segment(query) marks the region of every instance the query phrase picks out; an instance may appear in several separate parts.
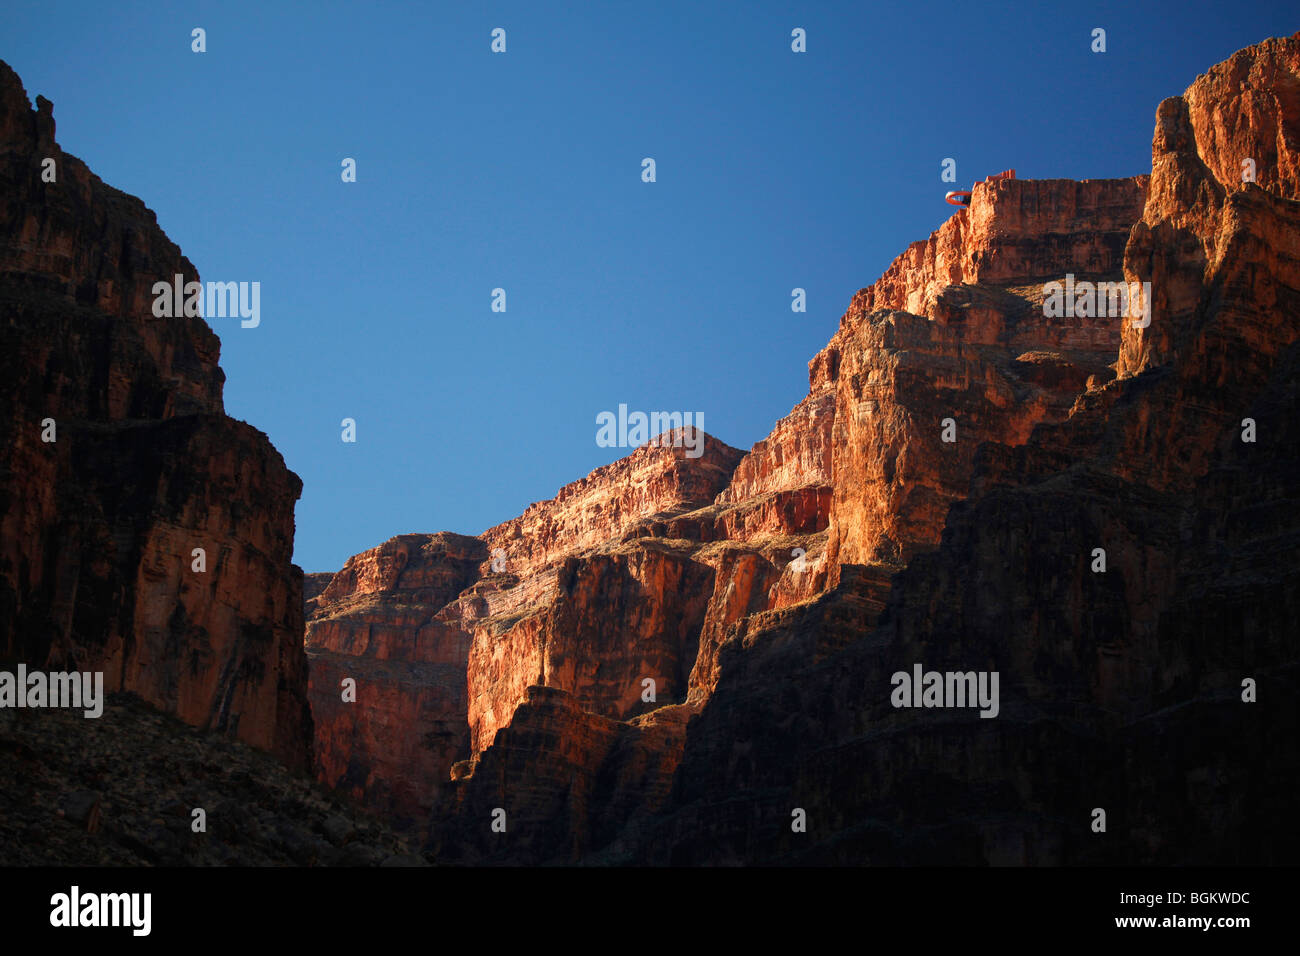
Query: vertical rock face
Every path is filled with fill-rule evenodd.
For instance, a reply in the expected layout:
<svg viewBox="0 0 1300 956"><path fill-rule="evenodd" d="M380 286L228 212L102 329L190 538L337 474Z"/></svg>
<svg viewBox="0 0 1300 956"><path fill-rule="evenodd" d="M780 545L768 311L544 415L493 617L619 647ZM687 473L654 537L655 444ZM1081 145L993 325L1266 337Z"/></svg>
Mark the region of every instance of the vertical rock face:
<svg viewBox="0 0 1300 956"><path fill-rule="evenodd" d="M376 789L424 775L426 800L435 800L432 844L444 858L470 860L500 844L465 845L458 835L473 829L464 815L511 805L511 789L522 787L538 802L512 806L530 818L543 818L574 775L543 764L578 759L562 745L542 745L566 732L602 742L582 750L585 775L609 780L619 762L650 747L671 747L653 766L675 768L683 756L688 718L710 709L729 654L808 612L807 605L838 583L842 588L817 604L837 626L828 649L812 653L813 661L848 644L878 619L890 592L890 575L916 554L936 548L949 508L968 494L977 448L985 441L1025 442L1036 424L1064 420L1089 381L1108 381L1121 334L1118 317L1043 318L1043 282L1069 273L1119 281L1127 231L1142 214L1146 177L1127 181L1022 183L976 198L970 227L964 210L931 241L955 261L958 285L939 285L932 261L922 261L918 278L896 262L877 285L858 294L831 344L810 363L810 394L745 456L708 439L704 457L687 459L679 449L645 447L483 535L483 565L455 601L445 592L422 610L462 635L468 745L459 764L450 747L416 774L382 758L426 733L399 714L403 698L411 715L418 692L403 684L381 705L362 746L350 721L335 717L338 672L313 685L323 778L352 786L364 774L373 789L355 792L374 801ZM352 560L321 596L308 628L313 654L354 611L331 602L355 591L370 591L369 614L403 606L391 544ZM559 842L538 841L529 852L602 853L591 832L609 824L602 812L586 806ZM929 317L896 310L868 311L869 302L927 303ZM945 417L959 422L956 443L941 440ZM534 741L543 753L525 756L520 741ZM636 803L632 795L613 793L607 799Z"/></svg>
<svg viewBox="0 0 1300 956"><path fill-rule="evenodd" d="M321 595L332 580L334 575L332 572L314 572L304 574L303 581L303 593L306 616L311 616L319 604L319 600Z"/></svg>
<svg viewBox="0 0 1300 956"><path fill-rule="evenodd" d="M681 434L675 431L659 436L665 445L651 444L562 488L553 500L533 504L519 517L487 530L482 537L493 553L500 549L512 574L525 574L556 559L606 543L654 515L684 511L711 500L727 482L741 453L701 432L702 450L697 457L689 457Z"/></svg>
<svg viewBox="0 0 1300 956"><path fill-rule="evenodd" d="M728 655L800 615L831 586L844 588L823 601L838 629L829 646L837 651L876 621L889 597L891 575L917 554L937 547L949 508L968 494L977 450L983 442L1025 443L1036 424L1064 420L1089 381L1108 381L1121 333L1118 317L1043 317L1043 283L1067 274L1120 281L1125 238L1142 211L1147 177L1109 181L1019 181L979 190L975 202L924 244L916 244L872 287L857 294L832 343L810 362L810 394L745 456L708 438L704 457L690 460L678 449L644 447L485 533L481 574L443 608L424 607L467 642L463 720L469 727L467 761L453 769L453 747L414 773L383 758L427 732L401 715L419 712L409 682L380 704L361 745L351 720L337 718L337 670L313 684L323 780L353 786L364 776L373 790L424 777L427 800L399 808L409 815L436 797L432 843L444 857L472 859L478 851L458 843L468 813L509 804L511 788L522 786L542 803L518 809L535 816L546 801L528 774L544 774L554 787L569 778L518 754L518 741L555 736L567 719L580 737L601 726L601 747L586 752L589 775L613 775L610 721L622 722L623 749L640 753L641 714L658 714L654 746L676 747L660 764L676 767L684 752L687 718L711 707ZM332 601L356 590L372 591L370 614L401 606L401 588L389 583L401 564L385 547L351 560L320 597L307 631L314 652L352 611ZM586 830L547 847L578 845L597 853ZM956 422L956 442L943 442L945 418ZM887 303L927 308L929 316L900 311Z"/></svg>
<svg viewBox="0 0 1300 956"><path fill-rule="evenodd" d="M833 391L828 387L817 388L814 382L814 389L786 418L777 423L770 435L758 444L740 461L730 481L717 499L719 504L731 505L806 488L830 488L832 473L832 455L831 434L835 408Z"/></svg>
<svg viewBox="0 0 1300 956"><path fill-rule="evenodd" d="M465 862L1158 863L1286 861L1300 846L1296 825L1275 826L1297 766L1293 697L1300 565L1296 314L1300 315L1297 36L1246 49L1159 107L1151 174L1116 180L1002 180L976 186L971 203L854 297L833 339L809 364L810 394L745 456L710 440L702 459L647 446L482 535L470 574L439 564L447 584L405 621L401 563L391 556L349 562L312 610L312 644L410 666L434 640L456 659L465 699L420 716L419 693L395 689L350 772L378 791L400 779L430 811L429 847L440 860ZM996 717L971 709L894 706L894 675L922 668L1000 675ZM1047 309L1047 283L1078 281L1150 283L1151 325L1111 311ZM462 736L414 777L374 756L436 725ZM1104 841L1089 828L1092 808L1107 808L1112 826ZM1259 683L1259 703L1242 702L1242 679ZM1255 158L1255 183L1241 183L1242 158ZM793 810L805 811L806 830L791 828Z"/></svg>
<svg viewBox="0 0 1300 956"><path fill-rule="evenodd" d="M1043 284L1073 274L1082 279L1120 281L1125 239L1142 210L1147 177L1118 180L1004 180L976 185L969 209L962 209L926 242L913 244L872 287L857 293L829 347L809 364L813 391L834 387L836 412L831 440L834 482L829 552L832 564L904 564L914 553L936 547L950 505L966 495L976 449L986 440L1021 445L1037 423L1063 419L1091 376L1108 378L1121 333L1118 316L1045 317Z"/></svg>
<svg viewBox="0 0 1300 956"><path fill-rule="evenodd" d="M901 310L920 315L933 315L937 301L951 286L1012 284L1057 278L1066 270L1081 275L1110 275L1119 272L1129 232L1142 205L1147 176L1115 180L1002 180L974 185L969 207L961 209L927 240L913 243L872 286L856 294L848 315L866 314L881 309Z"/></svg>
<svg viewBox="0 0 1300 956"><path fill-rule="evenodd" d="M315 751L318 779L405 822L426 816L434 793L430 782L445 779L451 764L468 756L465 676L470 634L439 616L439 612L475 579L486 549L478 539L446 533L434 535L405 534L350 559L320 594L306 636L310 676L310 697L316 731Z"/></svg>
<svg viewBox="0 0 1300 956"><path fill-rule="evenodd" d="M687 547L643 543L644 525L670 521L712 504L742 454L701 433L704 453L692 459L684 446L653 443L561 490L556 496L476 538L447 534L402 536L349 560L317 598L307 628L319 778L405 820L424 822L439 787L447 782L454 763L478 756L507 724L534 684L567 692L590 713L621 720L650 708L645 680L652 680L655 699L684 700L713 571ZM344 702L340 683L348 675L357 680L356 702Z"/></svg>
<svg viewBox="0 0 1300 956"><path fill-rule="evenodd" d="M551 603L542 611L498 634L490 627L477 629L469 661L468 680L473 692L468 713L474 753L483 752L513 715L515 705L532 684L565 689L593 713L621 720L651 708L643 698L650 680L657 700L683 700L712 585L712 569L682 553L638 543L625 551L570 559L559 569Z"/></svg>
<svg viewBox="0 0 1300 956"><path fill-rule="evenodd" d="M809 364L810 393L747 455L705 435L671 432L480 535L404 534L350 559L337 574L303 576L290 562L298 482L261 432L224 416L218 338L201 319L153 317L153 283L196 273L141 202L110 188L57 146L51 103L30 104L17 76L0 64L0 657L48 670L104 670L107 689L129 691L191 724L236 736L299 768L315 763L319 779L425 834L438 860L480 863L1268 863L1294 860L1300 835L1287 801L1300 774L1295 698L1300 575L1300 34L1243 50L1158 107L1150 174L1115 180L1004 180L976 185L970 204L854 296L832 340ZM987 719L975 708L897 706L894 678L916 668L998 675L1000 695ZM1149 284L1150 324L1110 313L1047 314L1044 285L1066 278ZM1110 815L1104 840L1088 826L1096 806ZM692 458L674 438L701 438L703 454Z"/></svg>
<svg viewBox="0 0 1300 956"><path fill-rule="evenodd" d="M688 732L674 803L645 843L645 854L665 862L773 859L804 862L1123 863L1283 862L1300 848L1300 834L1277 796L1292 789L1300 764L1286 740L1295 732L1296 598L1300 561L1297 405L1300 223L1293 166L1272 172L1268 185L1239 183L1239 158L1213 159L1225 135L1241 149L1270 155L1265 144L1293 144L1300 129L1295 37L1245 50L1159 109L1148 198L1124 253L1126 279L1152 283L1152 325L1123 327L1119 378L1081 393L1066 419L1037 426L1019 447L992 440L974 454L970 500L950 507L937 551L915 554L893 581L883 616L872 619L870 593L852 578L817 602L756 623L743 644L725 647L715 694ZM962 711L897 709L890 705L891 675L919 662L934 669L999 671L1002 695L997 719L968 719ZM817 833L793 834L787 820L795 805L819 821ZM1110 827L1103 840L1087 826L1093 807L1106 809ZM1259 684L1257 703L1242 702L1246 680ZM1246 418L1266 437L1243 442ZM779 680L784 699L761 692Z"/></svg>
<svg viewBox="0 0 1300 956"><path fill-rule="evenodd" d="M293 509L302 486L261 432L224 416L218 338L201 318L154 318L152 284L197 274L142 203L106 185L55 144L52 105L41 97L34 112L15 73L0 62L0 439L6 450L0 469L0 653L39 669L103 670L107 689L129 691L196 726L225 731L298 767L310 765L312 735L302 646L302 573L292 565ZM44 159L54 159L55 182L43 182ZM206 570L194 570L200 547Z"/></svg>
<svg viewBox="0 0 1300 956"><path fill-rule="evenodd" d="M1154 321L1146 328L1126 327L1119 363L1120 377L1135 375L1150 367L1166 364L1193 341L1212 312L1206 310L1209 296L1223 281L1222 273L1231 269L1259 269L1265 281L1280 269L1285 273L1298 257L1295 247L1289 244L1292 207L1276 200L1295 200L1300 193L1300 138L1295 119L1300 107L1299 55L1294 38L1270 40L1240 52L1202 76L1182 95L1160 103L1152 148L1153 166L1150 196L1125 256L1126 274L1152 281ZM1269 315L1292 315L1287 285L1263 281L1254 289L1233 289L1251 309ZM1259 335L1258 345L1275 350L1268 335ZM1254 277L1244 273L1238 279L1248 282Z"/></svg>
<svg viewBox="0 0 1300 956"><path fill-rule="evenodd" d="M519 703L515 719L498 734L491 747L480 756L471 779L456 775L455 782L441 789L431 847L438 858L468 864L500 863L503 833L515 845L508 856L521 860L577 860L613 864L628 862L618 845L651 824L655 814L668 805L689 711L682 706L667 706L626 723L598 716L580 706L570 695L551 687L530 686ZM515 789L526 780L527 792ZM493 830L493 824L504 825L504 831Z"/></svg>

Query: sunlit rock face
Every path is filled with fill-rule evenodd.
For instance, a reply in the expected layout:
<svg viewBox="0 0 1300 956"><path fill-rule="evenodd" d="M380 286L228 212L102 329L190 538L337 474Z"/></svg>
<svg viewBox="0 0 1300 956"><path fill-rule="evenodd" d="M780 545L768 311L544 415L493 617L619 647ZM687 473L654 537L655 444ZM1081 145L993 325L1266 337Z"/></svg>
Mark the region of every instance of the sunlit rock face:
<svg viewBox="0 0 1300 956"><path fill-rule="evenodd" d="M1297 36L1246 49L1158 107L1151 173L1118 180L1000 180L976 185L970 203L853 297L830 343L809 362L809 394L746 454L708 438L698 459L672 447L643 447L477 537L409 534L351 560L311 606L312 685L324 779L378 805L427 821L429 851L449 863L1211 863L1292 859L1297 834L1268 829L1297 770L1287 681L1294 668L1300 546L1296 331L1299 308ZM895 675L915 667L1000 675L996 713L900 707L890 699ZM1051 290L1121 282L1140 291L1147 316L1052 302ZM340 703L339 682L354 672L370 703ZM1088 814L1108 807L1113 839L1097 840ZM1242 702L1243 678L1259 683L1257 702ZM1242 182L1243 158L1254 158L1254 182Z"/></svg>

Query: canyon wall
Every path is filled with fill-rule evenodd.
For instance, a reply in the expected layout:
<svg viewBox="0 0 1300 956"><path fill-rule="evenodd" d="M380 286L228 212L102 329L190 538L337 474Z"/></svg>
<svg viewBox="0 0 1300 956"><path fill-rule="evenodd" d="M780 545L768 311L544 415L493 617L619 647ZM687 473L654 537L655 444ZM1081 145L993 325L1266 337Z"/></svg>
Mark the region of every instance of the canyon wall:
<svg viewBox="0 0 1300 956"><path fill-rule="evenodd" d="M1024 440L1035 422L1062 419L1091 376L1107 377L1120 336L1116 320L1098 317L1034 323L1034 308L1041 314L1041 288L962 285L937 297L933 319L895 311L870 314L866 304L883 297L914 247L873 287L858 294L832 343L810 362L810 394L745 455L706 436L704 455L691 459L681 447L651 443L482 534L484 556L472 587L454 602L444 594L422 611L456 627L469 648L465 666L469 744L458 778L466 787L480 757L537 685L564 691L587 713L622 721L664 706L688 704L692 713L706 702L718 677L718 652L746 618L809 600L840 580L842 564L895 568L917 549L935 546L948 506L965 494L975 447L982 439ZM1005 184L1017 202L982 191L930 240L966 262L972 279L1032 247L1025 206L1051 209L1055 240L1034 258L1035 275L1062 276L1073 267L1069 252L1100 245L1089 261L1099 277L1121 279L1122 237L1110 220L1101 242L1089 230L1096 209L1131 223L1140 216L1146 177L1128 180ZM428 731L426 724L341 718L334 670L313 686L322 780L363 796L357 776L410 777L375 754L398 754ZM372 619L337 602L342 582L363 575L380 582L381 548L352 559L313 605L307 627L309 647L337 651L329 634L349 616L369 628ZM388 809L416 817L446 780L451 750L433 762L445 772L424 774L426 798L386 803ZM372 610L403 601L400 588L377 584ZM949 445L941 441L942 419L958 417L962 440ZM866 571L879 604L888 588L888 574ZM355 722L378 725L357 740ZM1007 224L990 210L1007 210Z"/></svg>
<svg viewBox="0 0 1300 956"><path fill-rule="evenodd" d="M678 863L768 860L808 863L1127 864L1286 862L1300 849L1300 833L1284 803L1300 768L1291 739L1297 728L1295 615L1300 571L1300 458L1296 457L1300 317L1300 214L1294 164L1242 183L1242 158L1270 156L1283 163L1300 130L1300 36L1244 50L1159 107L1148 196L1124 250L1125 278L1153 284L1152 324L1124 322L1115 381L1092 380L1063 421L1043 421L1021 443L990 441L975 448L969 498L950 507L936 549L916 554L896 576L883 612L873 623L867 591L855 580L796 612L765 621L724 654L715 695L689 729L673 801L633 857ZM997 671L1001 682L1000 712L994 720L963 710L897 709L890 704L891 675L919 664L939 670ZM791 831L792 808L806 813L807 832ZM761 693L779 679L785 698ZM1107 812L1105 831L1094 829L1096 810Z"/></svg>
<svg viewBox="0 0 1300 956"><path fill-rule="evenodd" d="M475 760L507 724L534 684L570 692L589 712L621 720L648 709L645 680L654 681L654 699L684 699L714 572L689 546L671 546L645 537L644 527L712 504L742 454L704 435L702 455L691 459L685 446L652 444L561 489L555 498L531 505L521 517L490 529L477 539L456 535L405 535L351 559L315 600L306 630L320 779L408 822L425 822L436 795L457 762ZM340 682L349 675L357 681L356 701L343 701Z"/></svg>
<svg viewBox="0 0 1300 956"><path fill-rule="evenodd" d="M1158 109L1151 174L1112 180L1003 180L975 185L971 202L854 296L829 344L809 362L809 395L745 455L709 439L702 459L647 445L477 538L476 563L459 594L440 589L407 621L404 592L373 551L352 560L310 607L309 642L334 653L325 691L337 699L337 674L371 656L410 664L418 657L402 627L443 643L465 699L423 713L397 679L383 720L336 715L334 703L316 705L321 738L339 741L326 782L353 786L413 820L426 813L430 857L456 863L1208 863L1291 859L1297 828L1276 823L1297 756L1281 745L1296 728L1294 614L1300 539L1296 445L1297 212L1298 37L1260 43L1216 67ZM892 676L917 666L1000 675L999 712L894 707ZM1110 308L1049 315L1048 282L1150 282L1150 325ZM413 774L373 756L445 727L448 746ZM380 637L338 641L342 619ZM352 725L371 724L344 770ZM343 597L370 579L364 613ZM399 778L412 797L403 804L382 792ZM1109 812L1109 831L1091 828L1095 809ZM1259 685L1255 703L1242 700L1243 680ZM1254 159L1255 181L1242 183L1243 159Z"/></svg>
<svg viewBox="0 0 1300 956"><path fill-rule="evenodd" d="M436 535L403 535L350 559L320 594L306 638L310 677L310 696L316 731L317 777L363 803L407 820L428 813L434 781L445 779L452 763L467 756L465 665L471 636L437 614L475 579L485 549L478 539L445 533Z"/></svg>
<svg viewBox="0 0 1300 956"><path fill-rule="evenodd" d="M104 671L106 690L128 691L195 726L225 732L301 768L311 765L312 729L306 691L301 572L292 565L293 509L302 487L263 433L223 414L219 339L201 318L155 318L153 283L199 276L141 201L108 186L55 143L52 104L40 96L33 111L17 74L0 62L0 441L7 451L0 466L0 655L35 669ZM195 549L203 549L204 571L195 570Z"/></svg>
<svg viewBox="0 0 1300 956"><path fill-rule="evenodd" d="M202 319L153 316L153 283L197 274L142 202L108 187L56 144L52 108L0 62L0 441L0 658L47 670L104 670L109 691L126 691L196 727L240 738L418 835L429 859L446 863L1189 864L1291 862L1300 847L1287 799L1300 770L1296 748L1300 529L1300 34L1244 49L1157 107L1151 173L1116 180L999 180L975 185L970 202L853 297L828 345L809 361L809 393L746 454L702 433L670 431L481 534L405 533L349 559L337 573L305 575L290 563L299 481L260 431L224 415L218 338ZM898 707L894 677L917 668L999 675L995 714L970 707ZM1150 322L1100 309L1049 315L1046 284L1070 281L1149 284Z"/></svg>

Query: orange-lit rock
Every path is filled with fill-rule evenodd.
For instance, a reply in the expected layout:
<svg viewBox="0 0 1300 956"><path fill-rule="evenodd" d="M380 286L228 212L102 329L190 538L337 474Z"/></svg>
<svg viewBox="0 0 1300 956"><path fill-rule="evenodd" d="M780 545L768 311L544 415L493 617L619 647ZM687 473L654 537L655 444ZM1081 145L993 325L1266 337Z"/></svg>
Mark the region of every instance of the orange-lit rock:
<svg viewBox="0 0 1300 956"><path fill-rule="evenodd" d="M643 521L709 504L727 482L741 453L705 436L704 454L692 459L683 447L650 445L560 490L554 499L531 506L524 515L473 538L449 534L401 536L350 559L315 600L307 630L319 775L322 781L409 820L419 818L454 763L486 748L534 683L564 689L593 712L622 719L647 709L644 680L652 679L658 701L683 700L708 596L711 569L682 551L620 541ZM339 683L348 675L358 680L357 704L343 703Z"/></svg>
<svg viewBox="0 0 1300 956"><path fill-rule="evenodd" d="M452 764L468 756L465 673L470 637L465 630L440 618L438 613L474 580L485 550L479 539L445 533L433 535L405 534L348 560L319 595L305 633L310 669L310 697L316 731L316 761L319 780L406 823L425 818L433 797L432 784L445 778ZM353 700L345 700L344 680L352 680Z"/></svg>
<svg viewBox="0 0 1300 956"><path fill-rule="evenodd" d="M1296 828L1276 841L1259 824L1300 767L1283 742L1297 727L1287 696L1300 568L1296 323L1300 294L1295 157L1299 36L1246 50L1159 108L1151 174L1116 180L1007 180L977 185L971 203L854 297L829 345L809 362L810 394L746 455L711 440L701 460L644 447L483 534L474 570L459 592L431 587L417 618L407 615L396 544L379 549L321 594L311 625L356 663L383 652L393 664L415 661L424 642L397 636L403 629L463 653L464 712L420 710L420 692L395 680L344 781L366 800L425 790L431 810L430 849L456 862L1154 863L1286 859ZM1001 673L998 718L892 707L891 674L915 665ZM1045 316L1044 284L1065 279L1152 282L1153 326L1137 333L1126 316ZM433 723L465 736L432 761L385 762L383 741L413 739ZM1111 804L1133 824L1125 840L1090 841L1080 801ZM1273 173L1244 188L1230 182L1243 149L1271 158ZM1246 671L1270 680L1274 701L1253 711L1235 697ZM1241 418L1252 418L1268 440L1241 442ZM808 831L791 830L791 809L807 811ZM490 829L496 808L507 811L507 832ZM645 678L655 678L656 701L641 699ZM1092 570L1097 547L1107 551L1107 571Z"/></svg>
<svg viewBox="0 0 1300 956"><path fill-rule="evenodd" d="M926 240L912 243L878 281L855 296L848 314L868 313L880 309L902 310L921 315L933 315L939 298L949 286L965 284L993 286L1051 280L1068 271L1081 275L1110 276L1120 271L1128 235L1143 201L1147 176L1124 179L1079 181L1008 179L975 184L969 207L959 210Z"/></svg>
<svg viewBox="0 0 1300 956"><path fill-rule="evenodd" d="M492 554L500 553L508 572L521 575L567 556L603 545L651 516L681 511L712 500L728 482L742 453L704 434L704 447L700 457L690 458L685 447L646 445L621 459L563 487L553 499L529 505L524 514L487 530L482 536ZM666 441L677 440L676 433L669 433Z"/></svg>
<svg viewBox="0 0 1300 956"><path fill-rule="evenodd" d="M500 728L508 724L527 687L534 685L563 689L590 712L620 720L684 698L714 575L709 567L667 548L638 543L617 552L567 560L560 568L552 598L539 612L501 630L489 625L477 628L467 670L470 695L468 716L474 753L487 749Z"/></svg>

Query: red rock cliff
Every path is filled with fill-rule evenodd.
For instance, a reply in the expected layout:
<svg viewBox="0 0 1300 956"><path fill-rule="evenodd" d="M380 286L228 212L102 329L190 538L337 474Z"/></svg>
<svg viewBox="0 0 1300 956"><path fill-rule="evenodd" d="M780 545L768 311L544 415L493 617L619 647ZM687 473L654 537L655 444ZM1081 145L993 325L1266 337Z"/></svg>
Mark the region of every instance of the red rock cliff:
<svg viewBox="0 0 1300 956"><path fill-rule="evenodd" d="M432 624L402 623L403 590L384 554L356 558L322 596L309 626L326 638L356 613L345 596L367 589L366 627L395 615L399 625L347 641L347 653L409 663L419 655L403 627L428 630L463 658L465 699L435 717L462 736L459 761L448 750L404 782L432 812L429 846L438 858L471 862L1188 862L1176 848L1200 844L1200 859L1226 860L1246 844L1257 861L1280 853L1249 822L1297 766L1253 722L1296 723L1278 704L1242 711L1231 689L1247 671L1278 681L1296 654L1286 622L1300 609L1268 595L1300 593L1294 457L1297 293L1297 36L1246 49L1159 108L1151 174L1116 180L1005 180L976 186L971 203L854 297L829 345L809 362L810 394L745 456L712 441L701 460L645 447L482 535L480 562L458 595L439 589L421 610ZM1001 672L1003 708L995 721L892 708L890 674L914 665ZM1046 316L1044 284L1065 280L1151 282L1152 325L1137 330L1126 315ZM401 774L372 755L433 726L397 687L351 772L381 782ZM1080 798L1131 816L1129 838L1101 844L1072 822ZM1205 820L1215 778L1253 795ZM1242 445L1243 416L1269 431L1268 442ZM1250 746L1221 747L1214 725L1252 736ZM804 808L817 827L798 835L789 825L792 808ZM1241 156L1256 158L1256 183L1240 184ZM498 807L511 821L504 836L489 828ZM1095 547L1107 550L1108 571L1092 571Z"/></svg>
<svg viewBox="0 0 1300 956"><path fill-rule="evenodd" d="M362 802L409 821L427 816L433 795L433 782L445 779L452 763L469 756L465 670L471 636L438 613L474 580L486 549L478 539L444 533L436 535L403 535L350 559L319 596L306 635L318 778ZM345 699L344 680L354 681L352 699Z"/></svg>
<svg viewBox="0 0 1300 956"><path fill-rule="evenodd" d="M463 706L448 690L438 708L420 710L423 694L405 673L372 678L388 687L370 715L342 717L336 684L347 663L331 656L327 679L313 680L322 778L412 817L437 800L437 815L469 813L489 755L506 727L528 738L531 721L555 722L575 712L626 723L632 748L649 713L660 745L681 748L687 718L706 706L719 679L724 648L840 581L844 563L876 568L853 573L870 614L878 614L889 592L889 574L916 552L936 547L949 506L967 493L977 446L990 438L1023 443L1038 422L1062 420L1090 379L1106 380L1121 337L1118 319L1042 319L1042 281L1088 267L1096 277L1119 279L1126 230L1141 216L1145 176L1126 181L1011 183L1001 194L977 196L971 229L964 210L940 231L972 284L936 287L930 317L866 309L906 268L896 263L876 285L858 294L832 344L810 363L810 394L745 456L709 438L703 457L691 460L679 449L646 446L482 535L482 564L458 598L440 590L420 611L456 651L465 646ZM395 583L405 557L390 544L352 559L318 599L307 629L312 647L414 664L404 586ZM423 761L408 756L408 743L454 723L460 705L469 740ZM562 708L525 706L540 686L568 696ZM946 416L958 421L958 441L948 448L939 437ZM1033 211L1042 209L1051 241L1035 242ZM366 641L339 642L340 628L365 628ZM346 596L365 591L364 612ZM393 614L396 627L376 627ZM677 749L662 766L677 766ZM1006 282L978 282L988 274Z"/></svg>
<svg viewBox="0 0 1300 956"><path fill-rule="evenodd" d="M42 669L103 670L107 690L127 690L197 726L229 733L300 767L310 764L311 738L302 632L301 572L292 565L293 508L302 486L261 432L223 415L219 339L201 318L154 318L152 285L178 274L197 281L196 272L141 202L106 185L55 143L52 106L41 97L32 111L18 76L0 62L0 440L6 452L0 470L0 653ZM192 571L195 548L206 551L206 571ZM55 182L41 178L46 158L54 159Z"/></svg>
<svg viewBox="0 0 1300 956"><path fill-rule="evenodd" d="M1126 278L1152 284L1152 325L1122 328L1117 381L1094 380L1060 421L1046 420L1022 438L989 440L975 451L967 500L948 508L937 549L915 553L894 579L883 610L868 582L851 576L817 602L749 620L743 639L724 647L715 694L689 729L672 802L629 857L677 863L776 860L807 863L1130 864L1282 862L1300 846L1300 836L1271 795L1289 791L1300 769L1295 750L1281 741L1298 729L1291 690L1299 652L1293 627L1300 590L1300 479L1295 451L1300 435L1300 218L1293 147L1300 132L1300 35L1243 50L1158 109L1148 196L1123 252ZM998 719L963 720L952 711L899 710L889 703L890 675L918 663L941 669L997 671L1003 688ZM1290 165L1241 183L1241 155L1270 156ZM1100 841L1085 823L1095 805L1120 822ZM817 833L794 834L787 824L793 806L819 821ZM1262 688L1256 704L1241 699L1245 677ZM1256 426L1255 442L1243 440L1245 418Z"/></svg>
<svg viewBox="0 0 1300 956"><path fill-rule="evenodd" d="M523 515L471 539L457 535L406 535L351 559L317 598L307 628L320 779L409 820L423 820L453 764L482 753L535 684L564 690L592 713L622 719L648 709L644 680L654 680L656 700L684 699L709 594L710 566L692 558L692 549L643 543L642 528L710 505L733 471L741 453L705 436L702 455L692 459L685 448L652 444L561 489L554 499L531 505ZM343 702L339 684L346 675L358 680L357 702Z"/></svg>
<svg viewBox="0 0 1300 956"><path fill-rule="evenodd" d="M1294 750L1281 742L1298 728L1290 696L1300 555L1296 314L1300 314L1296 148L1300 119L1295 36L1246 49L1159 108L1151 175L1111 181L1005 181L976 187L973 203L854 298L832 343L810 363L810 397L738 466L715 506L641 528L646 537L705 542L690 552L715 570L688 700L612 726L534 686L489 747L440 795L430 845L441 856L482 862L1129 863L1285 861L1300 842L1296 826L1260 825L1300 771ZM890 674L914 665L1001 672L1001 712L994 721L891 707ZM788 588L793 565L755 547L748 518L723 520L738 501L771 516L770 496L827 488L830 506L809 511L811 589ZM1136 330L1125 317L1046 319L1042 284L1065 277L1152 282L1152 325ZM1123 821L1118 839L1096 840L1086 810L1099 804ZM1241 703L1241 677L1255 674L1276 696L1266 707ZM492 833L488 814L503 807L519 829ZM1257 183L1240 183L1241 157L1256 157ZM795 807L817 822L801 833L789 826ZM1270 437L1242 442L1244 417ZM956 442L941 441L943 418L955 425ZM1107 551L1108 569L1095 571L1095 547Z"/></svg>

